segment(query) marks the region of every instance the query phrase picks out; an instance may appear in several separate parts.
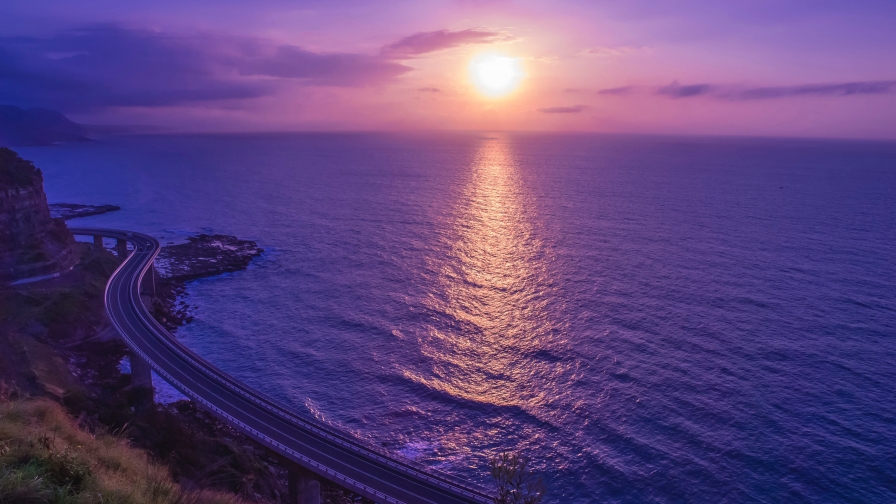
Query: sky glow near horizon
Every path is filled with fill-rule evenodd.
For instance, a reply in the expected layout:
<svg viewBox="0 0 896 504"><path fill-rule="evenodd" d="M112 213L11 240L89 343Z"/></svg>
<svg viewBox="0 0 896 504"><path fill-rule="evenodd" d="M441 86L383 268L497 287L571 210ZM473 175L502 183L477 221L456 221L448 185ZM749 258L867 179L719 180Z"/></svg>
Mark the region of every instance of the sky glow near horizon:
<svg viewBox="0 0 896 504"><path fill-rule="evenodd" d="M152 124L193 131L473 129L896 138L896 2L887 1L649 0L592 2L586 1L489 0L296 2L266 0L252 3L200 1L114 2L110 0L85 0L81 2L6 0L0 14L0 103L57 109L83 123ZM519 67L495 66L483 73L470 70L481 55L500 55Z"/></svg>

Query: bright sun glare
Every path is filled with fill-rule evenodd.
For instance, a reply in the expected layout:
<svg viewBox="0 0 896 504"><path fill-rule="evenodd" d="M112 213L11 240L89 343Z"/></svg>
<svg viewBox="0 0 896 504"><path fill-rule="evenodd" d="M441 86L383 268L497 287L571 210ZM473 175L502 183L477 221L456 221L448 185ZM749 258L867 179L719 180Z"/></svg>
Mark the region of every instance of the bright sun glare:
<svg viewBox="0 0 896 504"><path fill-rule="evenodd" d="M524 74L519 59L495 54L481 54L473 59L470 66L473 82L481 93L487 96L494 97L504 96L512 91L518 86Z"/></svg>

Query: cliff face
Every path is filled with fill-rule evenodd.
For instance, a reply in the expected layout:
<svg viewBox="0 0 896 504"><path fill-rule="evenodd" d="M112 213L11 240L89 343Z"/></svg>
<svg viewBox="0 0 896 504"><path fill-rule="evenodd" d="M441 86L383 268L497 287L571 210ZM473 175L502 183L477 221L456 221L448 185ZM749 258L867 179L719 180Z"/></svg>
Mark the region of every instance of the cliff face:
<svg viewBox="0 0 896 504"><path fill-rule="evenodd" d="M23 160L12 150L0 147L0 282L7 282L23 278L49 274L69 267L74 259L72 248L74 239L62 221L51 218L44 191L42 174L31 162Z"/></svg>

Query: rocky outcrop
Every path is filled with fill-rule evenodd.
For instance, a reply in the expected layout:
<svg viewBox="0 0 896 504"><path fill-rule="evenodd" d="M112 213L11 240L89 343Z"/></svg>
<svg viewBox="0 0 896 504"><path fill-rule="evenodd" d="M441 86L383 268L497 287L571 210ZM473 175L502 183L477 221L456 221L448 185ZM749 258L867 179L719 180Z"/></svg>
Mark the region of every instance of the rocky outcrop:
<svg viewBox="0 0 896 504"><path fill-rule="evenodd" d="M74 239L62 220L55 220L51 217L43 187L42 173L30 162L23 159L10 149L0 147L0 282L9 282L18 279L50 274L70 267L75 259L72 249Z"/></svg>
<svg viewBox="0 0 896 504"><path fill-rule="evenodd" d="M192 321L191 308L184 300L187 295L185 282L246 269L253 260L261 255L264 250L253 241L240 239L233 236L203 234L189 238L186 243L164 246L154 264L160 276L156 285L157 295L153 302L154 315L167 328L172 331L183 325Z"/></svg>
<svg viewBox="0 0 896 504"><path fill-rule="evenodd" d="M50 213L53 218L59 218L66 220L103 214L116 211L121 210L120 206L107 204L101 205L93 205L62 203L49 204Z"/></svg>
<svg viewBox="0 0 896 504"><path fill-rule="evenodd" d="M216 235L201 234L194 237L189 237L187 243L166 246L162 248L156 262L156 266L164 277L171 280L181 282L238 271L245 270L253 259L261 255L265 251L256 242L237 238L233 236L216 234Z"/></svg>

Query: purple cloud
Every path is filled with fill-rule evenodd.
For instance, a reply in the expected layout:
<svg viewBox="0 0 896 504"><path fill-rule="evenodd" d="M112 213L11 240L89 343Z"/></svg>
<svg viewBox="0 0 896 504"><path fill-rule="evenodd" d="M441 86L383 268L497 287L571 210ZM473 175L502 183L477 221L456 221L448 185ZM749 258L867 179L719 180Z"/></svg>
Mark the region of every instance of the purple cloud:
<svg viewBox="0 0 896 504"><path fill-rule="evenodd" d="M410 58L419 55L460 46L474 44L488 44L512 39L506 34L495 31L479 29L468 29L459 31L441 30L437 31L416 33L385 46L381 50L381 54L385 57L396 59Z"/></svg>
<svg viewBox="0 0 896 504"><path fill-rule="evenodd" d="M203 35L182 36L153 31L128 29L112 25L101 25L69 31L49 38L21 37L0 38L0 96L5 102L28 106L50 107L70 111L120 106L140 106L153 107L212 101L248 99L271 95L288 85L365 86L392 79L412 69L379 56L343 53L318 53L259 39Z"/></svg>
<svg viewBox="0 0 896 504"><path fill-rule="evenodd" d="M553 107L541 108L537 109L538 112L550 114L569 114L580 113L588 108L587 106L583 105L577 105L573 106L557 106Z"/></svg>
<svg viewBox="0 0 896 504"><path fill-rule="evenodd" d="M728 96L729 99L751 100L813 95L818 96L846 96L864 94L884 94L896 91L896 81L868 81L866 82L856 82L833 84L814 84L793 86L748 88L734 93Z"/></svg>
<svg viewBox="0 0 896 504"><path fill-rule="evenodd" d="M660 87L657 91L657 94L664 95L674 98L684 98L710 94L716 91L717 87L709 84L703 84L687 85L683 86L678 83L678 81L674 81L673 83L667 86Z"/></svg>
<svg viewBox="0 0 896 504"><path fill-rule="evenodd" d="M635 86L624 86L622 87L611 88L598 90L596 94L603 95L626 95L631 93L635 90Z"/></svg>
<svg viewBox="0 0 896 504"><path fill-rule="evenodd" d="M687 98L699 96L709 96L719 99L732 101L774 99L804 96L822 96L839 97L857 95L865 95L884 94L896 92L896 81L865 81L842 83L820 84L807 84L790 86L744 87L709 84L681 85L676 81L671 84L657 89L656 94L668 96L672 98Z"/></svg>
<svg viewBox="0 0 896 504"><path fill-rule="evenodd" d="M385 60L379 57L360 54L342 53L317 53L305 50L295 46L275 46L265 43L254 43L258 46L222 60L228 65L237 70L240 75L286 78L291 79L302 79L308 84L339 86L358 86L390 80L410 70L410 68L395 62Z"/></svg>

